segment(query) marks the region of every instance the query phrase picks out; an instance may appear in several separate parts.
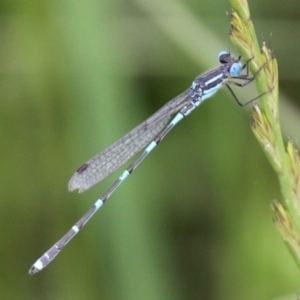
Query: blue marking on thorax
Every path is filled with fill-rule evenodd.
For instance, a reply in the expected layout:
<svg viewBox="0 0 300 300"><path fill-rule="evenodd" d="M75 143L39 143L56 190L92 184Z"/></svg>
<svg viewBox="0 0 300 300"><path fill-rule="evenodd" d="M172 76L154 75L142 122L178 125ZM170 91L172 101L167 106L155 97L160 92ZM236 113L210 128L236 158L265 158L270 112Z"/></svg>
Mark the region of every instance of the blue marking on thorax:
<svg viewBox="0 0 300 300"><path fill-rule="evenodd" d="M220 74L212 78L206 82L205 83L206 86L215 81L223 77L224 76L223 73L220 73Z"/></svg>
<svg viewBox="0 0 300 300"><path fill-rule="evenodd" d="M202 100L203 101L208 98L215 94L222 86L222 82L218 84L217 85L210 89L206 90L203 91Z"/></svg>

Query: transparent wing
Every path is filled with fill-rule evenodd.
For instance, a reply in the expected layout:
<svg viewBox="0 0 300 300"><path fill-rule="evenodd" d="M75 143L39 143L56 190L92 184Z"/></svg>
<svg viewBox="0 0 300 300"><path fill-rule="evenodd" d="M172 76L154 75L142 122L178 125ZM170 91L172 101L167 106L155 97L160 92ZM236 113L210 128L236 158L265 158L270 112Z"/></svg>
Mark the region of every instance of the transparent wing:
<svg viewBox="0 0 300 300"><path fill-rule="evenodd" d="M170 101L154 114L145 121L132 130L116 142L98 154L81 166L71 178L68 185L69 191L79 190L79 192L83 192L104 179L120 167L133 156L146 147L148 143L152 141L168 123L172 115L180 110L189 100L189 89L184 92Z"/></svg>

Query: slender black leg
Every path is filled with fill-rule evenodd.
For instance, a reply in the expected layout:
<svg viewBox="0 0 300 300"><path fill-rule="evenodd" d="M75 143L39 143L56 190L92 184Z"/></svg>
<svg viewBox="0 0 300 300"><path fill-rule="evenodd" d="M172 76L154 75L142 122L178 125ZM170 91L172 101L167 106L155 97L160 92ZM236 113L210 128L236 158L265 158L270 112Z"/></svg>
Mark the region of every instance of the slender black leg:
<svg viewBox="0 0 300 300"><path fill-rule="evenodd" d="M239 100L231 88L227 83L226 85L227 87L233 96L236 101L241 107L245 106L254 101L258 99L264 95L270 92L275 88L273 87L269 90L264 92L256 97L247 101L248 102L243 103L239 101Z"/></svg>
<svg viewBox="0 0 300 300"><path fill-rule="evenodd" d="M233 76L229 78L232 79L237 79L246 81L243 83L239 83L234 81L228 80L226 84L227 87L233 96L236 101L240 106L244 106L258 99L262 96L270 92L274 89L274 87L252 99L244 103L240 102L240 101L235 94L230 86L230 84L235 85L241 87L243 87L247 85L252 82L265 66L266 64L270 62L273 58L270 59L262 65L252 77L249 77L249 63L253 58L253 57L247 61L242 68L243 70L246 66L246 74L237 76Z"/></svg>
<svg viewBox="0 0 300 300"><path fill-rule="evenodd" d="M247 81L243 84L238 83L231 81L228 82L228 83L237 85L241 87L245 86L254 80L256 76L260 73L265 66L267 64L274 58L272 57L262 65L252 77L249 77L249 62L254 58L249 59L246 63L242 68L243 70L245 67L245 66L247 67L246 72L246 74L237 76L233 76L229 78L231 79L238 79Z"/></svg>
<svg viewBox="0 0 300 300"><path fill-rule="evenodd" d="M248 78L250 71L249 73L250 69L249 71L249 65L250 61L254 58L254 56L251 58L243 65L242 70L246 69L244 68L247 67L246 70L246 74L242 75L237 76L242 79L243 78Z"/></svg>

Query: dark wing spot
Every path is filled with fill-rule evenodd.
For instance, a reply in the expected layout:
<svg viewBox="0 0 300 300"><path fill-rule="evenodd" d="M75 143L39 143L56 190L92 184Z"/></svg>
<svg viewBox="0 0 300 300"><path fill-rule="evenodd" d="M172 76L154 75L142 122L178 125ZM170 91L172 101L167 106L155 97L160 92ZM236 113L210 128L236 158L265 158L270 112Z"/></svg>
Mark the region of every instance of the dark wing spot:
<svg viewBox="0 0 300 300"><path fill-rule="evenodd" d="M84 164L80 167L78 168L77 173L81 174L82 173L90 166L86 163Z"/></svg>

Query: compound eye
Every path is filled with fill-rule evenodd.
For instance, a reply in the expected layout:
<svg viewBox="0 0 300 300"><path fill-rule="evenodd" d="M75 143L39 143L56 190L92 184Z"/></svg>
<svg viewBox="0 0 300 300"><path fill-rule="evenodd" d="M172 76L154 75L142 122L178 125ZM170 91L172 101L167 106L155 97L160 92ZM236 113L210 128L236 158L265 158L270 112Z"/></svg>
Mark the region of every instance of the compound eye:
<svg viewBox="0 0 300 300"><path fill-rule="evenodd" d="M219 62L223 64L227 63L230 59L230 53L226 51L221 51L218 55Z"/></svg>
<svg viewBox="0 0 300 300"><path fill-rule="evenodd" d="M236 76L240 75L242 68L242 66L240 62L236 62L232 64L229 71L231 76Z"/></svg>

